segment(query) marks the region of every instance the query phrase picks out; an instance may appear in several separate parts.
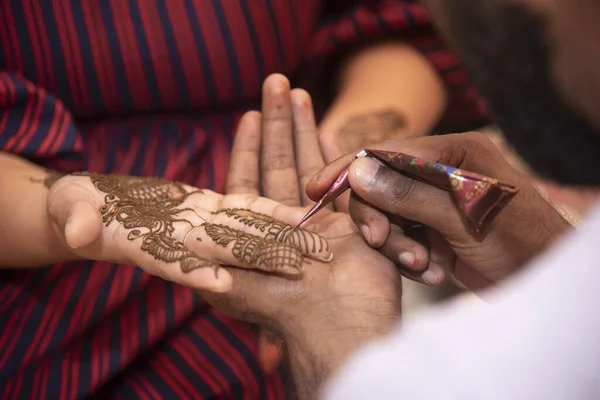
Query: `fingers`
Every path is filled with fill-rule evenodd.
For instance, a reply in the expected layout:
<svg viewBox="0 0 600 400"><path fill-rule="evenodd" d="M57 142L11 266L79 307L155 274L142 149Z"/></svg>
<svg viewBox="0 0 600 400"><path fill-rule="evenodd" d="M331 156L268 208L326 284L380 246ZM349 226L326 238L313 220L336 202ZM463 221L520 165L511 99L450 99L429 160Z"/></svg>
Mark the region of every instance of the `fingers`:
<svg viewBox="0 0 600 400"><path fill-rule="evenodd" d="M244 208L224 208L212 214L212 218L204 225L191 231L199 230L197 234L187 233L188 239L195 235L201 238L206 234L211 238L213 242L217 242L219 237L235 237L235 242L241 243L252 239L248 235L257 237L266 240L271 240L285 244L299 250L301 255L324 261L329 261L333 255L326 239L316 233L296 228L276 218L280 214L289 214L290 210L283 206L276 207L270 206L268 201L264 202L260 201L267 199L258 198L250 209ZM198 246L190 248L200 254L213 254L214 247ZM273 212L268 215L258 210L269 210ZM233 265L252 266L251 264L235 263ZM221 226L220 229L207 227L208 225ZM294 265L290 265L290 271L294 274ZM190 245L198 244L192 241ZM212 257L216 259L224 260L218 257ZM226 260L232 260L229 256ZM233 239L228 242L234 243ZM263 269L270 267L266 265ZM297 255L290 255L291 258ZM210 241L206 241L209 246Z"/></svg>
<svg viewBox="0 0 600 400"><path fill-rule="evenodd" d="M463 221L454 204L450 193L413 179L404 176L394 171L371 158L367 157L356 160L351 166L349 172L349 181L352 189L361 199L379 209L397 216L424 224L446 235L456 231L457 226L463 227Z"/></svg>
<svg viewBox="0 0 600 400"><path fill-rule="evenodd" d="M467 132L469 133L414 138L402 140L389 140L369 147L376 149L402 152L434 162L461 168L486 175L491 175L500 179L506 174L508 165L493 143L483 134L476 132ZM312 178L307 186L307 192L310 198L316 201L336 179L339 174L351 161L356 153L349 153L339 158L324 168Z"/></svg>
<svg viewBox="0 0 600 400"><path fill-rule="evenodd" d="M262 145L261 168L265 196L286 205L295 206L300 205L300 200L298 188L298 179L295 165L294 146L292 134L293 125L292 118L292 109L290 99L290 85L288 80L280 74L275 74L268 77L263 85L262 122Z"/></svg>
<svg viewBox="0 0 600 400"><path fill-rule="evenodd" d="M260 188L260 176L259 167L261 136L261 114L255 111L251 111L244 114L240 121L236 134L232 149L230 165L226 185L226 194L234 194L236 193L249 194L258 196Z"/></svg>
<svg viewBox="0 0 600 400"><path fill-rule="evenodd" d="M318 201L325 193L328 190L344 169L348 167L355 155L356 154L347 154L330 163L310 179L305 189L308 197L314 201Z"/></svg>
<svg viewBox="0 0 600 400"><path fill-rule="evenodd" d="M352 219L359 228L364 238L370 246L377 249L383 246L387 241L390 234L390 223L386 215L361 199L354 193L351 194L349 206L349 213Z"/></svg>
<svg viewBox="0 0 600 400"><path fill-rule="evenodd" d="M319 143L311 99L309 94L305 90L299 89L294 89L291 93L291 99L293 112L294 134L294 138L299 181L302 189L301 194L302 204L306 205L311 203L304 188L312 176L325 166L325 164Z"/></svg>
<svg viewBox="0 0 600 400"><path fill-rule="evenodd" d="M233 228L230 225L207 223L190 231L186 238L184 243L187 248L198 254L210 255L216 264L232 265L244 268L253 268L272 273L279 273L289 275L297 275L303 271L304 255L298 248L273 239L268 239Z"/></svg>
<svg viewBox="0 0 600 400"><path fill-rule="evenodd" d="M187 257L178 262L165 263L146 253L139 253L139 245L132 242L124 243L125 250L129 254L136 254L130 263L138 265L147 272L158 277L195 290L217 293L223 293L231 290L233 281L231 274L227 269L221 268L215 261L201 259L192 252L188 250L181 250L187 252Z"/></svg>

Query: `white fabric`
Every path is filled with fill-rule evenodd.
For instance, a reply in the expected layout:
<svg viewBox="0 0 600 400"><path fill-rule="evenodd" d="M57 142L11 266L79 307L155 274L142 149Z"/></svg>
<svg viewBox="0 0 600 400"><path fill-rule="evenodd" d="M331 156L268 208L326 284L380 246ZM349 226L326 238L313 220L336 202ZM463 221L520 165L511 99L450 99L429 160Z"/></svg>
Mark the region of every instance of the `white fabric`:
<svg viewBox="0 0 600 400"><path fill-rule="evenodd" d="M524 272L487 293L485 297L486 303L463 303L440 306L403 323L403 327L381 341L358 351L328 387L326 398L334 400L369 399L496 399L557 400L600 399L600 260L600 208L590 215L588 222L530 265Z"/></svg>

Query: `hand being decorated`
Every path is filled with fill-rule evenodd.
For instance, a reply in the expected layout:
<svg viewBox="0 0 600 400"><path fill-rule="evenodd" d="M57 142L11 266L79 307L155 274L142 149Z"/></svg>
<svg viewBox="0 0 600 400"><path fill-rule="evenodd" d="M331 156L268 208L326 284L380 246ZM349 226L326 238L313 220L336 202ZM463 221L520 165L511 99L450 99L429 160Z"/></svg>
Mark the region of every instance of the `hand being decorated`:
<svg viewBox="0 0 600 400"><path fill-rule="evenodd" d="M221 292L229 290L232 284L230 272L218 266L224 264L282 274L295 275L302 273L305 257L326 261L333 257L327 241L317 234L294 228L278 219L293 220L301 216L303 212L281 205L274 201L252 195L221 195L208 190L200 190L181 183L154 178L80 173L62 176L50 172L44 183L50 190L46 204L56 232L68 250L76 257L138 265L149 273L195 289Z"/></svg>

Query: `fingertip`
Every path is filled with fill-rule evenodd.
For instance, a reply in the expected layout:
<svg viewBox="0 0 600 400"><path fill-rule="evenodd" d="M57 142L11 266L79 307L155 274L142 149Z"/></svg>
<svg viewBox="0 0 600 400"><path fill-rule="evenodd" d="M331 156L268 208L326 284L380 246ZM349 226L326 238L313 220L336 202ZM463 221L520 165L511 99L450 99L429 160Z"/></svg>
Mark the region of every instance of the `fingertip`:
<svg viewBox="0 0 600 400"><path fill-rule="evenodd" d="M243 123L245 124L259 122L262 116L261 112L255 110L252 110L245 112L240 120L240 124Z"/></svg>
<svg viewBox="0 0 600 400"><path fill-rule="evenodd" d="M423 282L431 286L436 286L442 284L445 280L446 276L445 272L442 267L436 264L430 264L429 268L421 275Z"/></svg>
<svg viewBox="0 0 600 400"><path fill-rule="evenodd" d="M81 248L90 245L99 238L102 231L102 218L97 208L92 204L86 201L78 201L73 204L68 214L64 232L66 241L69 246L74 249Z"/></svg>
<svg viewBox="0 0 600 400"><path fill-rule="evenodd" d="M295 108L312 109L312 103L310 94L305 90L300 88L296 88L291 91L291 98L292 104Z"/></svg>
<svg viewBox="0 0 600 400"><path fill-rule="evenodd" d="M279 73L275 73L268 76L265 80L263 84L263 90L265 91L282 92L290 89L290 83L288 79L283 75Z"/></svg>
<svg viewBox="0 0 600 400"><path fill-rule="evenodd" d="M318 179L318 174L310 179L305 186L305 192L309 199L316 202L322 195L326 189L319 186Z"/></svg>
<svg viewBox="0 0 600 400"><path fill-rule="evenodd" d="M349 153L338 158L327 165L314 175L308 182L306 186L306 193L309 198L314 201L318 201L331 186L343 171L351 164L355 154Z"/></svg>
<svg viewBox="0 0 600 400"><path fill-rule="evenodd" d="M368 222L364 225L368 230L370 235L367 241L371 247L376 249L384 246L389 236L389 223L386 219L384 223L382 223Z"/></svg>

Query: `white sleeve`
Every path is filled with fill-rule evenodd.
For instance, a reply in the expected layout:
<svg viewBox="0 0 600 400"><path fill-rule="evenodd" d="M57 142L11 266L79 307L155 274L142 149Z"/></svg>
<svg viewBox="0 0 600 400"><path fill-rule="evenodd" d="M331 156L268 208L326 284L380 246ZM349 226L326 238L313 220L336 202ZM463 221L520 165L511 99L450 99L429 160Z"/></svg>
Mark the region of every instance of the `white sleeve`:
<svg viewBox="0 0 600 400"><path fill-rule="evenodd" d="M549 399L600 399L600 253L600 212L596 212L579 233L574 233L512 280L488 293L487 304L457 304L438 307L403 325L402 330L397 330L384 340L358 351L350 362L329 385L326 398L333 400L370 399L522 399L526 400Z"/></svg>

